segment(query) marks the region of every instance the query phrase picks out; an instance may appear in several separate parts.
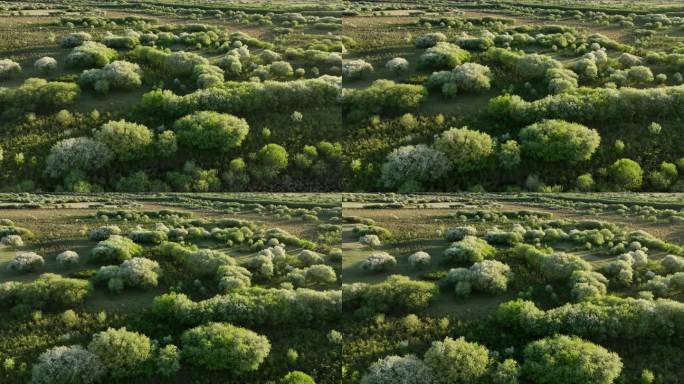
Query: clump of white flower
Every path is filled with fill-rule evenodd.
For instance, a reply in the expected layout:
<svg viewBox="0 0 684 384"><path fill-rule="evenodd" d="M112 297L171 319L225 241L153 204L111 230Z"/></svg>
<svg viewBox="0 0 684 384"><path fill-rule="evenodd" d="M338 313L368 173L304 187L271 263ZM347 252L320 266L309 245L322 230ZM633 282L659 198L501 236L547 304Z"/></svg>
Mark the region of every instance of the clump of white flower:
<svg viewBox="0 0 684 384"><path fill-rule="evenodd" d="M344 62L342 68L342 74L343 78L350 79L358 79L366 76L374 71L373 66L369 63L361 59L356 60L349 60Z"/></svg>
<svg viewBox="0 0 684 384"><path fill-rule="evenodd" d="M83 42L92 40L92 36L88 33L84 32L76 32L63 36L60 40L60 46L64 48L72 48L81 45Z"/></svg>
<svg viewBox="0 0 684 384"><path fill-rule="evenodd" d="M158 284L158 279L161 274L162 270L157 262L146 258L136 257L125 261L119 266L104 266L100 268L94 278L95 283L102 283L106 284L112 292L117 293L125 287L129 287L145 289L155 288Z"/></svg>
<svg viewBox="0 0 684 384"><path fill-rule="evenodd" d="M376 273L385 271L390 268L395 266L397 262L395 257L385 252L377 252L372 254L361 263L361 267L363 270Z"/></svg>
<svg viewBox="0 0 684 384"><path fill-rule="evenodd" d="M84 71L79 78L79 85L84 88L91 88L100 93L106 94L111 90L128 90L140 87L142 84L142 71L138 64L132 63L125 61L114 61L99 69L92 69Z"/></svg>
<svg viewBox="0 0 684 384"><path fill-rule="evenodd" d="M52 72L57 69L58 64L57 60L51 57L46 56L36 60L34 63L35 70L44 74L48 74Z"/></svg>
<svg viewBox="0 0 684 384"><path fill-rule="evenodd" d="M78 345L71 346L57 346L42 353L38 358L38 362L33 366L31 383L35 384L93 384L100 381L106 372L106 370L99 356L94 353L89 351Z"/></svg>
<svg viewBox="0 0 684 384"><path fill-rule="evenodd" d="M666 255L660 262L662 266L666 273L670 274L680 272L684 272L684 257L673 255Z"/></svg>
<svg viewBox="0 0 684 384"><path fill-rule="evenodd" d="M3 239L0 239L0 244L11 247L20 247L24 245L24 244L23 240L20 235L9 235L7 236L1 238Z"/></svg>
<svg viewBox="0 0 684 384"><path fill-rule="evenodd" d="M11 260L7 265L8 270L18 272L30 272L34 271L43 266L45 262L43 257L33 252L27 252L18 255Z"/></svg>
<svg viewBox="0 0 684 384"><path fill-rule="evenodd" d="M429 265L431 261L431 256L427 252L419 251L412 254L407 258L411 266L417 269L421 269Z"/></svg>
<svg viewBox="0 0 684 384"><path fill-rule="evenodd" d="M359 239L359 243L360 243L372 248L378 247L382 244L378 236L373 234L369 234L367 235L361 236Z"/></svg>
<svg viewBox="0 0 684 384"><path fill-rule="evenodd" d="M444 176L451 168L448 158L445 154L435 149L423 144L414 145L399 147L388 154L386 161L382 166L381 171L382 172L381 179L384 185L391 188L398 188L403 192L413 192L413 189L418 190L422 189L424 185L428 184Z"/></svg>
<svg viewBox="0 0 684 384"><path fill-rule="evenodd" d="M405 356L387 356L377 361L370 366L368 372L361 380L361 384L394 384L398 383L407 384L430 384L434 382L434 373L422 360L413 355L407 355Z"/></svg>
<svg viewBox="0 0 684 384"><path fill-rule="evenodd" d="M22 69L19 63L13 61L9 59L2 59L0 62L0 79L5 79L20 73Z"/></svg>
<svg viewBox="0 0 684 384"><path fill-rule="evenodd" d="M56 259L60 265L64 266L68 266L78 264L79 260L79 255L75 251L67 250L56 256Z"/></svg>
<svg viewBox="0 0 684 384"><path fill-rule="evenodd" d="M88 236L89 240L94 241L102 241L108 239L112 235L121 235L121 230L118 226L114 225L108 225L92 229L88 231Z"/></svg>
<svg viewBox="0 0 684 384"><path fill-rule="evenodd" d="M56 143L51 149L46 161L46 172L49 176L54 177L62 176L73 170L89 171L102 168L112 160L113 155L106 145L87 137L78 137L63 140Z"/></svg>
<svg viewBox="0 0 684 384"><path fill-rule="evenodd" d="M386 69L394 74L400 74L406 72L409 68L409 61L401 57L397 57L390 60L386 62Z"/></svg>
<svg viewBox="0 0 684 384"><path fill-rule="evenodd" d="M313 265L325 263L324 258L321 254L310 250L303 250L298 254L297 258L301 264L308 267Z"/></svg>
<svg viewBox="0 0 684 384"><path fill-rule="evenodd" d="M443 34L438 32L436 33L430 33L420 36L416 38L414 43L416 48L429 48L435 46L439 42L447 42L447 37Z"/></svg>
<svg viewBox="0 0 684 384"><path fill-rule="evenodd" d="M486 260L473 264L469 269L463 268L459 268L451 269L444 280L444 284L455 287L455 291L458 296L466 297L470 294L472 290L494 294L505 292L512 277L512 273L509 266L498 261L492 260Z"/></svg>
<svg viewBox="0 0 684 384"><path fill-rule="evenodd" d="M452 228L448 229L445 234L445 239L452 242L461 240L467 236L477 236L477 228L470 226L464 226L460 227Z"/></svg>

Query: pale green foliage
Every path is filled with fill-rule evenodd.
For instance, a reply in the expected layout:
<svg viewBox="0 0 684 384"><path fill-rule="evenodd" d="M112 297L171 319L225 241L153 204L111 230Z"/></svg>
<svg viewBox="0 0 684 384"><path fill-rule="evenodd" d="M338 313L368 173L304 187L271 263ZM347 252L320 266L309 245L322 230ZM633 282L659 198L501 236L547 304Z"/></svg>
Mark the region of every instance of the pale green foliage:
<svg viewBox="0 0 684 384"><path fill-rule="evenodd" d="M520 134L521 147L523 154L531 158L552 162L561 161L572 163L589 160L600 144L600 137L597 131L582 125L558 120L544 120L544 121L525 127Z"/></svg>
<svg viewBox="0 0 684 384"><path fill-rule="evenodd" d="M475 131L465 128L452 128L444 132L435 140L434 147L444 153L451 162L453 168L458 172L467 172L479 169L483 167L488 159L494 153L494 143L491 137L487 133Z"/></svg>
<svg viewBox="0 0 684 384"><path fill-rule="evenodd" d="M144 371L145 364L152 355L152 345L150 339L146 336L140 333L127 331L126 328L115 329L111 328L94 335L92 340L88 346L88 350L99 356L112 378L118 378L135 377Z"/></svg>
<svg viewBox="0 0 684 384"><path fill-rule="evenodd" d="M592 384L611 384L619 375L623 366L619 356L598 345L583 340L577 337L570 337L560 335L539 340L528 344L524 351L525 360L522 366L523 376L539 384L575 384L579 383Z"/></svg>
<svg viewBox="0 0 684 384"><path fill-rule="evenodd" d="M221 152L227 152L234 148L239 147L249 131L249 126L246 121L229 114L225 114L211 111L199 111L177 120L174 126L179 145L199 150L209 150Z"/></svg>
<svg viewBox="0 0 684 384"><path fill-rule="evenodd" d="M149 129L144 125L128 122L123 119L118 121L110 121L104 124L94 135L95 139L104 144L113 152L118 159L124 161L133 160L142 156L144 151L152 142L153 136Z"/></svg>
<svg viewBox="0 0 684 384"><path fill-rule="evenodd" d="M247 329L224 323L217 323L213 322L202 326L195 327L184 332L181 338L182 346L182 356L188 363L212 370L222 369L231 371L237 374L256 370L268 355L271 347L267 338Z"/></svg>
<svg viewBox="0 0 684 384"><path fill-rule="evenodd" d="M435 374L435 384L476 383L486 375L489 364L489 351L484 347L476 343L467 342L464 338L453 339L447 336L443 341L437 341L432 343L432 345L424 355L424 362Z"/></svg>

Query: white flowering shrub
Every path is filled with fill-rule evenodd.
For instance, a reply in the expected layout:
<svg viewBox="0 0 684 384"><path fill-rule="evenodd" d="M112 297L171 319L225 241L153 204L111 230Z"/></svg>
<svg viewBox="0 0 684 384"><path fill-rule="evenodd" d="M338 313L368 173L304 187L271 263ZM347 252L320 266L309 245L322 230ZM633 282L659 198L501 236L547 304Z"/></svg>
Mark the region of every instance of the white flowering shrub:
<svg viewBox="0 0 684 384"><path fill-rule="evenodd" d="M325 261L323 255L313 251L309 250L303 250L297 255L297 259L301 265L306 266L306 267L318 264L323 264Z"/></svg>
<svg viewBox="0 0 684 384"><path fill-rule="evenodd" d="M406 189L414 188L420 190L425 186L447 174L451 167L449 160L443 152L434 149L423 144L420 144L415 146L411 145L398 148L394 150L387 156L386 160L381 169L381 180L386 187L393 188L398 188L406 192L412 192Z"/></svg>
<svg viewBox="0 0 684 384"><path fill-rule="evenodd" d="M51 57L46 56L36 60L34 63L35 70L46 75L53 72L57 69L58 64L57 60Z"/></svg>
<svg viewBox="0 0 684 384"><path fill-rule="evenodd" d="M441 91L444 96L450 97L454 96L458 93L475 93L490 90L491 71L489 67L474 63L465 63L454 68L451 72L447 71L434 72L429 78L427 82L427 86L432 89L437 89Z"/></svg>
<svg viewBox="0 0 684 384"><path fill-rule="evenodd" d="M409 255L408 260L411 266L417 269L422 269L430 265L431 261L431 256L427 252L419 251Z"/></svg>
<svg viewBox="0 0 684 384"><path fill-rule="evenodd" d="M87 171L100 169L109 163L114 156L107 146L93 139L86 137L73 138L65 139L56 143L51 149L46 161L46 173L52 177L59 177L64 175L73 170Z"/></svg>
<svg viewBox="0 0 684 384"><path fill-rule="evenodd" d="M0 79L5 79L18 74L22 71L20 64L9 59L0 59Z"/></svg>
<svg viewBox="0 0 684 384"><path fill-rule="evenodd" d="M343 62L342 71L342 77L345 79L349 79L351 80L363 78L373 72L374 70L373 66L369 63L361 59L355 60L347 60Z"/></svg>
<svg viewBox="0 0 684 384"><path fill-rule="evenodd" d="M78 82L81 87L94 89L98 93L106 94L111 90L129 90L139 88L142 84L142 71L138 64L132 63L125 61L114 61L99 69L92 69L84 71L80 76Z"/></svg>
<svg viewBox="0 0 684 384"><path fill-rule="evenodd" d="M75 265L79 263L79 256L77 252L69 250L67 250L62 252L56 256L56 259L59 264L63 266L70 266Z"/></svg>
<svg viewBox="0 0 684 384"><path fill-rule="evenodd" d="M617 59L620 64L624 68L630 68L634 66L637 66L642 64L642 59L639 57L626 52L624 52Z"/></svg>
<svg viewBox="0 0 684 384"><path fill-rule="evenodd" d="M484 240L473 236L467 235L462 240L452 243L450 247L445 250L443 254L443 261L450 264L466 264L478 262L491 258L496 254L496 249L490 245Z"/></svg>
<svg viewBox="0 0 684 384"><path fill-rule="evenodd" d="M192 252L182 252L179 258L185 262L187 270L194 275L199 277L206 276L215 276L219 267L226 265L235 265L236 263L233 258L221 251L209 249L202 249Z"/></svg>
<svg viewBox="0 0 684 384"><path fill-rule="evenodd" d="M217 277L219 281L218 288L220 292L225 293L234 290L244 288L251 286L251 279L252 275L250 271L243 267L232 265L221 265L217 271Z"/></svg>
<svg viewBox="0 0 684 384"><path fill-rule="evenodd" d="M367 235L361 236L359 239L359 243L360 243L369 247L373 248L378 247L382 244L378 236L373 234L369 234Z"/></svg>
<svg viewBox="0 0 684 384"><path fill-rule="evenodd" d="M11 271L20 272L31 272L35 271L44 265L45 261L44 261L43 257L33 252L25 252L27 253L22 253L16 256L11 260L7 264L7 269Z"/></svg>
<svg viewBox="0 0 684 384"><path fill-rule="evenodd" d="M552 94L558 94L572 90L578 87L578 75L572 70L564 68L551 68L546 71L545 80L548 85L548 91Z"/></svg>
<svg viewBox="0 0 684 384"><path fill-rule="evenodd" d="M249 126L246 120L232 115L210 111L199 111L183 117L175 122L174 126L179 146L199 150L210 150L214 151L227 152L236 147L239 147L249 131Z"/></svg>
<svg viewBox="0 0 684 384"><path fill-rule="evenodd" d="M31 371L31 384L93 384L99 382L106 372L101 360L97 355L89 351L78 345L71 346L60 346L54 347L42 353L33 367Z"/></svg>
<svg viewBox="0 0 684 384"><path fill-rule="evenodd" d="M680 272L684 272L684 257L673 255L667 255L659 261L665 273L670 274Z"/></svg>
<svg viewBox="0 0 684 384"><path fill-rule="evenodd" d="M60 46L64 48L72 48L78 46L87 41L91 41L92 37L89 33L80 31L82 32L77 32L62 36L60 40Z"/></svg>
<svg viewBox="0 0 684 384"><path fill-rule="evenodd" d="M20 247L24 245L23 239L22 239L20 235L9 235L2 237L0 240L0 244L11 247Z"/></svg>
<svg viewBox="0 0 684 384"><path fill-rule="evenodd" d="M451 242L463 240L467 236L476 236L478 232L476 228L472 226L464 226L458 227L448 229L445 234L445 240Z"/></svg>
<svg viewBox="0 0 684 384"><path fill-rule="evenodd" d="M420 49L429 48L434 46L440 42L447 42L447 37L442 33L436 32L438 33L430 33L420 36L416 38L414 44L416 48L422 48Z"/></svg>
<svg viewBox="0 0 684 384"><path fill-rule="evenodd" d="M430 384L434 383L433 372L423 361L414 355L398 356L387 356L377 361L370 366L367 373L361 378L361 384L394 384L398 383L407 384Z"/></svg>
<svg viewBox="0 0 684 384"><path fill-rule="evenodd" d="M108 226L103 226L91 229L88 232L88 237L90 241L102 241L108 239L112 235L121 235L121 230L118 226L114 225L106 225Z"/></svg>
<svg viewBox="0 0 684 384"><path fill-rule="evenodd" d="M74 48L71 53L67 56L66 61L67 66L78 68L85 68L102 67L118 58L118 52L104 45L96 42L88 41Z"/></svg>
<svg viewBox="0 0 684 384"><path fill-rule="evenodd" d="M362 261L360 265L362 269L369 272L376 273L383 272L395 266L397 262L395 257L385 252L375 252L368 257Z"/></svg>
<svg viewBox="0 0 684 384"><path fill-rule="evenodd" d="M439 284L445 287L454 287L456 294L460 297L468 297L472 291L486 292L492 294L497 294L505 292L513 275L509 266L498 261L490 260L485 260L474 264L469 268L455 268L450 270L445 278Z"/></svg>
<svg viewBox="0 0 684 384"><path fill-rule="evenodd" d="M143 248L139 245L135 243L130 239L119 235L112 235L107 239L99 242L90 252L90 259L95 262L119 262L133 258L142 254Z"/></svg>
<svg viewBox="0 0 684 384"><path fill-rule="evenodd" d="M404 73L408 71L409 67L409 61L404 58L400 57L396 57L388 61L385 66L387 70L396 75Z"/></svg>

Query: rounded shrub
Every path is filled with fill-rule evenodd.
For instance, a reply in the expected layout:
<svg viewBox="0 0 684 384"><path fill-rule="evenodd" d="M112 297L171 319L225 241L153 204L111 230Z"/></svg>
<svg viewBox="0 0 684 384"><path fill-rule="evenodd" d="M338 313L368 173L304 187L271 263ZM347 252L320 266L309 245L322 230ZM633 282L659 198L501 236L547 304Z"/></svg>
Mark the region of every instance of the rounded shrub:
<svg viewBox="0 0 684 384"><path fill-rule="evenodd" d="M442 177L452 168L447 155L442 152L429 147L423 143L415 146L411 145L398 148L394 150L387 156L386 160L381 169L381 180L385 187L393 188L406 189L406 185L423 185L427 186L432 182Z"/></svg>
<svg viewBox="0 0 684 384"><path fill-rule="evenodd" d="M45 262L43 257L34 252L26 252L20 254L16 256L11 260L7 264L7 269L11 271L20 272L24 273L27 272L31 272L35 271L43 266Z"/></svg>
<svg viewBox="0 0 684 384"><path fill-rule="evenodd" d="M101 360L97 355L77 345L71 346L58 346L50 349L44 352L38 357L38 361L33 367L31 373L31 384L91 384L99 382L105 373L105 369Z"/></svg>
<svg viewBox="0 0 684 384"><path fill-rule="evenodd" d="M113 154L107 146L91 138L85 137L79 137L62 140L56 143L51 149L46 161L46 172L49 176L54 177L62 176L73 170L89 171L102 168L112 160Z"/></svg>
<svg viewBox="0 0 684 384"><path fill-rule="evenodd" d="M152 142L153 137L151 131L144 125L128 122L123 119L118 121L110 121L104 124L94 135L95 139L104 144L111 150L118 159L124 161L133 160L142 156L144 151Z"/></svg>
<svg viewBox="0 0 684 384"><path fill-rule="evenodd" d="M124 328L116 329L111 328L94 335L92 340L88 346L88 350L100 357L109 374L113 378L118 379L137 376L144 372L147 362L152 356L153 347L149 338L142 334L135 332L131 332Z"/></svg>
<svg viewBox="0 0 684 384"><path fill-rule="evenodd" d="M523 351L524 361L522 368L522 373L524 377L536 383L543 384L611 384L620 374L623 365L619 356L600 346L573 336L573 337L560 335L542 339L528 344Z"/></svg>
<svg viewBox="0 0 684 384"><path fill-rule="evenodd" d="M454 340L454 339L447 337L442 341L433 342L431 347L427 350L424 356L424 362L435 374L435 384L470 383L474 383L484 378L487 372L490 360L487 348L476 343L467 342L463 337Z"/></svg>
<svg viewBox="0 0 684 384"><path fill-rule="evenodd" d="M360 265L363 270L375 273L383 272L390 268L395 266L397 262L395 257L385 252L375 252L365 259Z"/></svg>
<svg viewBox="0 0 684 384"><path fill-rule="evenodd" d="M573 163L589 160L600 144L600 137L597 131L582 125L559 120L546 120L523 128L520 134L521 147L523 154L530 158L551 162L558 161Z"/></svg>
<svg viewBox="0 0 684 384"><path fill-rule="evenodd" d="M234 148L239 147L249 131L249 126L245 120L229 114L225 114L211 111L199 111L177 120L174 126L179 146L201 150L207 150L221 152L227 152Z"/></svg>
<svg viewBox="0 0 684 384"><path fill-rule="evenodd" d="M635 190L641 188L643 181L643 172L641 166L636 162L630 159L623 158L618 160L611 165L608 170L608 175L609 177L616 187L622 190Z"/></svg>
<svg viewBox="0 0 684 384"><path fill-rule="evenodd" d="M58 64L57 60L51 57L46 56L36 60L34 63L35 70L44 74L48 74L55 71L57 68Z"/></svg>
<svg viewBox="0 0 684 384"><path fill-rule="evenodd" d="M271 347L267 338L247 329L224 323L217 323L213 322L184 331L181 337L182 349L182 357L190 363L211 370L223 369L238 374L256 370L268 355Z"/></svg>
<svg viewBox="0 0 684 384"><path fill-rule="evenodd" d="M2 59L0 62L0 79L6 79L12 76L19 74L22 70L20 64L9 59Z"/></svg>
<svg viewBox="0 0 684 384"><path fill-rule="evenodd" d="M420 359L414 355L398 356L393 355L382 358L375 362L369 367L368 372L361 378L361 384L393 384L397 383L408 384L430 384L434 383L435 373Z"/></svg>
<svg viewBox="0 0 684 384"><path fill-rule="evenodd" d="M444 132L435 140L434 147L445 154L450 161L454 169L459 172L466 172L476 170L481 168L485 165L488 158L493 154L494 148L494 143L491 137L487 133L475 131L465 128L452 128Z"/></svg>

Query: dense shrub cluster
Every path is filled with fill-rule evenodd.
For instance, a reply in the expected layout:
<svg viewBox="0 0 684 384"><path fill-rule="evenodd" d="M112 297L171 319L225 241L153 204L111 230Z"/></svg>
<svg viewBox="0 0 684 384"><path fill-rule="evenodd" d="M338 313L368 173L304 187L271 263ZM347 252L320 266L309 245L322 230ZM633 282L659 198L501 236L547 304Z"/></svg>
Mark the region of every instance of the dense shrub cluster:
<svg viewBox="0 0 684 384"><path fill-rule="evenodd" d="M119 266L111 265L101 267L92 280L97 284L102 284L107 286L112 293L119 293L126 287L145 289L150 289L158 286L158 280L162 270L157 262L146 258L136 257L125 261Z"/></svg>
<svg viewBox="0 0 684 384"><path fill-rule="evenodd" d="M366 258L360 265L363 270L375 273L383 272L392 267L396 265L397 262L395 257L385 252L375 252Z"/></svg>
<svg viewBox="0 0 684 384"><path fill-rule="evenodd" d="M407 276L398 275L391 275L384 282L374 284L358 283L342 285L343 311L351 311L363 316L368 316L378 313L408 313L425 309L438 293L438 288L434 283L410 280Z"/></svg>
<svg viewBox="0 0 684 384"><path fill-rule="evenodd" d="M434 46L427 49L426 52L419 57L418 64L419 68L436 70L443 69L452 69L465 62L470 60L470 53L453 44L444 42L439 42Z"/></svg>
<svg viewBox="0 0 684 384"><path fill-rule="evenodd" d="M69 105L73 103L80 93L80 89L77 84L61 82L48 82L47 80L35 78L29 78L20 87L4 88L0 88L0 113L12 113L18 115L24 112L51 112Z"/></svg>
<svg viewBox="0 0 684 384"><path fill-rule="evenodd" d="M451 71L442 71L433 73L429 78L426 85L430 89L439 89L444 96L451 97L459 93L474 93L486 91L490 89L491 72L489 67L474 63L466 63L456 67Z"/></svg>
<svg viewBox="0 0 684 384"><path fill-rule="evenodd" d="M528 157L550 162L561 161L572 163L589 160L600 144L600 137L597 131L582 125L559 120L546 120L523 128L520 133L521 152Z"/></svg>
<svg viewBox="0 0 684 384"><path fill-rule="evenodd" d="M199 302L194 302L184 295L172 293L159 296L155 299L153 306L153 312L165 321L173 321L188 325L195 325L211 321L227 322L246 326L269 325L267 326L333 321L339 318L342 299L341 291L332 290L326 291L318 291L302 288L296 290L272 289L257 287L240 289Z"/></svg>
<svg viewBox="0 0 684 384"><path fill-rule="evenodd" d="M93 88L96 92L105 94L112 90L130 90L142 86L142 71L138 65L125 61L114 61L99 69L92 69L84 71L80 76L78 83L83 88Z"/></svg>
<svg viewBox="0 0 684 384"><path fill-rule="evenodd" d="M444 263L451 264L469 264L483 261L483 260L492 258L496 253L496 249L490 245L484 240L474 236L467 235L463 239L451 244L451 246L444 251L442 259Z"/></svg>
<svg viewBox="0 0 684 384"><path fill-rule="evenodd" d="M495 294L502 293L507 290L509 282L513 275L509 266L498 261L492 260L485 260L474 264L468 268L461 268L451 269L446 276L439 284L443 287L453 288L458 296L463 297L469 296L472 291L477 291Z"/></svg>
<svg viewBox="0 0 684 384"><path fill-rule="evenodd" d="M73 49L66 59L66 65L75 68L83 68L102 67L118 58L118 53L114 50L100 43L89 41L87 41Z"/></svg>
<svg viewBox="0 0 684 384"><path fill-rule="evenodd" d="M100 169L109 163L113 157L111 150L104 144L88 137L76 137L62 140L53 145L46 160L46 173L52 177L58 177L63 176L73 170L88 171Z"/></svg>
<svg viewBox="0 0 684 384"><path fill-rule="evenodd" d="M267 338L247 329L224 323L211 322L185 331L181 337L182 349L182 357L190 363L211 370L224 369L238 374L256 370L270 353L271 346Z"/></svg>
<svg viewBox="0 0 684 384"><path fill-rule="evenodd" d="M137 244L130 239L119 235L111 235L105 240L99 242L90 252L90 261L102 263L121 262L141 255L143 250L141 246Z"/></svg>
<svg viewBox="0 0 684 384"><path fill-rule="evenodd" d="M26 252L20 254L16 256L11 260L7 264L7 269L11 271L24 273L29 272L35 271L43 266L45 262L43 257L34 252Z"/></svg>
<svg viewBox="0 0 684 384"><path fill-rule="evenodd" d="M62 309L71 308L82 304L85 299L92 291L92 285L87 281L78 279L66 278L59 275L46 273L41 275L34 281L25 283L13 282L8 282L0 284L0 306L17 310L34 309Z"/></svg>

